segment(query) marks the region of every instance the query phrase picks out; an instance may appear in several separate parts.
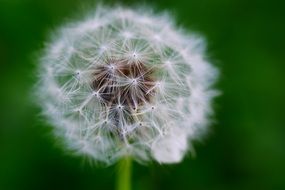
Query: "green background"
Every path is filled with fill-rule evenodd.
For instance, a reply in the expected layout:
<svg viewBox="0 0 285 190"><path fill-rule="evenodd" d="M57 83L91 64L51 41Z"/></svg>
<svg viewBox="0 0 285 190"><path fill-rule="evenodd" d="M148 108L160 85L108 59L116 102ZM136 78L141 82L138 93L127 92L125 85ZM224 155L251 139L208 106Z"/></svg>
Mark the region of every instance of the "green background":
<svg viewBox="0 0 285 190"><path fill-rule="evenodd" d="M160 165L153 163L147 166L134 163L133 180L133 188L138 190L153 189L191 189L195 190L264 189L285 189L285 87L284 83L285 67L285 1L270 0L266 1L259 0L184 0L162 0L143 3L154 7L158 10L168 10L173 13L180 25L204 35L208 41L208 54L216 65L221 69L221 77L217 86L224 94L215 100L216 121L211 127L211 132L203 142L195 143L197 155L195 159L189 154L182 163L175 165ZM84 159L67 155L60 147L56 146L53 138L50 134L50 127L38 118L39 109L32 104L30 99L31 89L36 80L35 74L37 52L41 50L49 32L69 19L97 4L91 1L67 0L0 0L0 138L0 190L25 190L78 189L82 190L101 189L113 189L117 168L113 166L107 168L99 167L90 164ZM122 3L140 5L140 2L126 1Z"/></svg>

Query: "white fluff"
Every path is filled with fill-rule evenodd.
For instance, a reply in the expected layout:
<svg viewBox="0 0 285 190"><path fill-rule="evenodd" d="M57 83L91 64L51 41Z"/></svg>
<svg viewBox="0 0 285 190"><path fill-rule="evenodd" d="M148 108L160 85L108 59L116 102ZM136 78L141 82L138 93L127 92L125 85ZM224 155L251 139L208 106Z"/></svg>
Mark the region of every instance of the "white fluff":
<svg viewBox="0 0 285 190"><path fill-rule="evenodd" d="M153 159L160 163L176 163L182 160L192 140L199 138L206 129L208 122L208 117L211 112L210 102L216 94L215 90L209 89L216 80L218 72L205 58L203 40L195 35L187 34L176 28L168 14L156 15L144 9L130 9L119 7L106 7L100 6L95 10L94 14L78 22L68 24L60 29L51 42L46 48L40 62L39 72L40 80L36 88L37 94L37 100L41 106L44 114L55 128L56 135L64 141L67 148L77 153L89 156L95 160L108 164L112 164L121 157L128 155L139 161L147 161ZM124 106L109 107L102 103L102 95L90 87L95 67L104 65L104 61L111 58L117 60L123 60L127 63L131 64L139 62L144 64L148 68L153 68L156 76L152 89L147 89L153 100L137 106L137 112L124 112ZM136 89L136 85L140 85L140 81L125 77L116 77L116 84ZM116 123L111 113L114 108L119 119ZM143 95L133 90L133 101L137 102L136 97ZM134 121L128 122L126 117L132 117ZM118 103L121 97L114 97ZM120 135L113 131L118 129Z"/></svg>

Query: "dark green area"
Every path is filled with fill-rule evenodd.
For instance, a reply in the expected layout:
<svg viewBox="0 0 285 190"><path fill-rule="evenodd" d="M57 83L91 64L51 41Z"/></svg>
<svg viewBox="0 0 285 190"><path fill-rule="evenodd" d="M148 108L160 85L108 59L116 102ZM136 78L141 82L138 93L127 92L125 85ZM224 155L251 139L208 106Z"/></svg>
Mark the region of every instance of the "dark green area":
<svg viewBox="0 0 285 190"><path fill-rule="evenodd" d="M199 190L220 190L285 189L285 54L285 1L271 0L265 1L251 0L197 0L161 0L149 3L159 10L170 10L182 26L202 34L208 39L208 52L211 58L221 69L221 77L218 86L223 92L222 96L216 99L216 123L211 126L212 131L206 140L202 143L196 143L197 158L187 156L183 163L175 165L162 165L152 164L146 167L135 163L133 177L133 188L139 190L169 189L182 190L186 189ZM83 159L66 155L60 148L55 146L54 140L50 134L50 128L39 119L38 114L40 110L31 104L30 95L32 86L35 81L36 52L40 50L50 31L96 3L90 1L68 0L0 0L0 156L0 190L23 190L78 189L82 190L107 189L114 189L116 167L100 168L91 165ZM125 5L133 1L124 1Z"/></svg>

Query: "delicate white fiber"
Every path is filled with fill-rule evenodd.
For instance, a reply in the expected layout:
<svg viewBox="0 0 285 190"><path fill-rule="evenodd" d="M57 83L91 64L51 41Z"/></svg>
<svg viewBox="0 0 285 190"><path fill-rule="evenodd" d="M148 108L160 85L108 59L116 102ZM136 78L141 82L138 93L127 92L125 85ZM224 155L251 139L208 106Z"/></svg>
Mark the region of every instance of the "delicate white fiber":
<svg viewBox="0 0 285 190"><path fill-rule="evenodd" d="M208 122L208 117L211 112L211 100L216 95L216 91L210 88L215 81L219 72L205 58L203 40L195 35L188 34L176 28L168 14L156 15L145 9L131 9L120 7L108 7L100 6L88 17L78 22L68 24L60 29L51 42L46 48L40 62L39 72L40 80L36 87L37 95L37 100L41 106L44 114L55 129L56 135L63 140L68 149L80 154L86 155L100 162L111 164L123 156L130 156L139 161L147 161L153 159L160 163L176 163L182 160L191 142L205 132Z"/></svg>

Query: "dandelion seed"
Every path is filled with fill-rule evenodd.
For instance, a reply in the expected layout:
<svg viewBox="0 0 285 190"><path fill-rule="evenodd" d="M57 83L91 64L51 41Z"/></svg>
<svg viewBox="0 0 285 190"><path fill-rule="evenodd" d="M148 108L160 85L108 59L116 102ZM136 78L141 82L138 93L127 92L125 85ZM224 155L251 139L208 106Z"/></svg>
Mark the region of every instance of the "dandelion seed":
<svg viewBox="0 0 285 190"><path fill-rule="evenodd" d="M85 154L96 160L109 164L113 163L122 157L128 155L139 161L155 160L160 163L175 163L181 161L194 139L200 138L201 132L206 130L209 121L208 117L211 112L211 102L216 93L211 87L217 79L218 71L204 57L203 42L199 37L181 32L166 15L156 15L145 10L135 9L98 7L95 14L81 21L76 22L61 28L56 36L46 48L40 63L39 71L40 81L36 88L38 101L50 123L55 126L56 135L63 140L68 148L79 154Z"/></svg>

